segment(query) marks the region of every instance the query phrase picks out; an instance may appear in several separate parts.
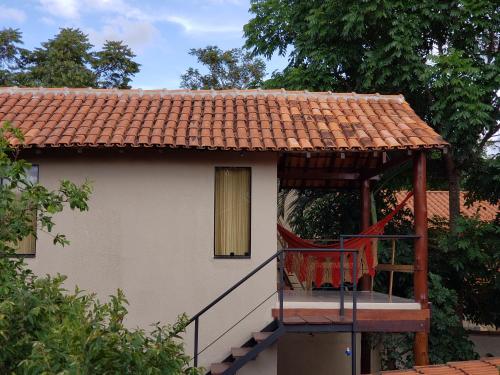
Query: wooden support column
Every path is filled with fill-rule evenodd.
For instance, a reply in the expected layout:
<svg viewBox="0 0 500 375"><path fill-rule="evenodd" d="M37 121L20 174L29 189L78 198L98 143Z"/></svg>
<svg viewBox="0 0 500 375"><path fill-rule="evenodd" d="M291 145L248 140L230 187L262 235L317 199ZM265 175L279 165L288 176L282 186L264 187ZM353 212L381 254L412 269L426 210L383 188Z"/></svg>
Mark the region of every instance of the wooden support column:
<svg viewBox="0 0 500 375"><path fill-rule="evenodd" d="M361 182L361 229L364 230L370 226L371 208L370 181L366 179ZM368 333L361 333L361 374L367 374L371 373L371 345L370 338ZM365 275L360 278L359 289L363 291L369 291L371 288L371 279L369 275Z"/></svg>
<svg viewBox="0 0 500 375"><path fill-rule="evenodd" d="M371 210L370 180L363 180L361 184L361 229L362 231L366 229L370 226ZM365 275L360 279L359 290L371 290L371 280L369 275Z"/></svg>
<svg viewBox="0 0 500 375"><path fill-rule="evenodd" d="M413 166L414 211L415 230L415 234L419 236L414 242L414 292L416 301L420 302L422 309L428 309L428 229L426 185L426 154L421 150L414 155ZM417 332L415 335L414 349L415 365L420 366L429 365L428 350L428 332Z"/></svg>

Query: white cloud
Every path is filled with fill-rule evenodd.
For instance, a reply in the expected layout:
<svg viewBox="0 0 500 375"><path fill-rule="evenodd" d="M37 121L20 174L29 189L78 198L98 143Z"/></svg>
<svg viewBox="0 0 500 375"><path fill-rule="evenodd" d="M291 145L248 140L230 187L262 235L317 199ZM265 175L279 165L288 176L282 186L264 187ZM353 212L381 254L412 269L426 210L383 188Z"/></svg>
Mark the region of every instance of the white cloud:
<svg viewBox="0 0 500 375"><path fill-rule="evenodd" d="M226 4L239 5L243 5L247 6L248 4L248 2L243 0L203 0L203 2L214 4Z"/></svg>
<svg viewBox="0 0 500 375"><path fill-rule="evenodd" d="M21 10L15 8L11 8L0 5L0 20L5 21L7 21L24 22L26 18L26 14Z"/></svg>
<svg viewBox="0 0 500 375"><path fill-rule="evenodd" d="M117 15L129 21L136 22L141 22L142 27L145 27L145 22L153 23L160 22L166 22L179 25L187 34L240 32L242 29L242 25L224 25L204 22L181 15L176 15L164 10L158 10L146 12L134 6L130 5L124 0L39 0L43 8L54 16L71 19L76 19L80 17L82 13L93 11ZM210 0L219 2L236 1L241 0ZM155 26L149 25L149 33ZM114 21L113 25L118 25Z"/></svg>
<svg viewBox="0 0 500 375"><path fill-rule="evenodd" d="M186 33L217 33L234 32L238 32L242 30L242 26L230 25L224 26L220 25L206 24L190 19L180 16L166 16L159 19L180 25Z"/></svg>
<svg viewBox="0 0 500 375"><path fill-rule="evenodd" d="M49 17L44 17L46 16L42 17L41 18L40 20L45 24L50 26L54 26L56 23L56 22L53 18Z"/></svg>
<svg viewBox="0 0 500 375"><path fill-rule="evenodd" d="M59 17L71 19L75 19L79 18L80 4L77 0L40 0L41 8L54 16Z"/></svg>
<svg viewBox="0 0 500 375"><path fill-rule="evenodd" d="M141 52L146 47L151 44L160 33L158 29L152 24L146 21L131 21L121 17L119 17L105 24L99 29L86 29L92 44L100 46L107 40L116 40L123 41L136 52Z"/></svg>

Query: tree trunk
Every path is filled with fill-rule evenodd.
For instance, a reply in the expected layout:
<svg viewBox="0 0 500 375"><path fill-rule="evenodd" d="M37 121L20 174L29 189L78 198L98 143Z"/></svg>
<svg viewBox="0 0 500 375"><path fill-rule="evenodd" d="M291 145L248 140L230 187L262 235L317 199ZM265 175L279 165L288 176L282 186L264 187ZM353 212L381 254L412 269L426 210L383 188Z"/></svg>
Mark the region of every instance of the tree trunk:
<svg viewBox="0 0 500 375"><path fill-rule="evenodd" d="M457 221L460 215L460 172L457 168L450 151L445 156L446 167L447 171L448 178L449 192L449 225L450 233L456 233L457 229Z"/></svg>

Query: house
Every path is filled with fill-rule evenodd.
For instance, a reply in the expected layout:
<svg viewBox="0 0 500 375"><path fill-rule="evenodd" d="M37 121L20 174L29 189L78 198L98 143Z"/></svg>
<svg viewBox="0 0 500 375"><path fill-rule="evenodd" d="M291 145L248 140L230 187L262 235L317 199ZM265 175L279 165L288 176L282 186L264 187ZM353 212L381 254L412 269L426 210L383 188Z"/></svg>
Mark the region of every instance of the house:
<svg viewBox="0 0 500 375"><path fill-rule="evenodd" d="M466 196L467 192L462 191L460 194L460 210L462 215L472 217L477 215L478 218L483 221L494 221L499 211L499 208L486 201L475 202L470 205L465 205ZM429 190L427 193L428 217L430 219L437 218L449 220L449 191ZM403 200L407 192L402 191L395 194L399 203ZM411 197L408 206L411 210L412 206Z"/></svg>
<svg viewBox="0 0 500 375"><path fill-rule="evenodd" d="M470 375L497 375L500 371L500 357L486 357L479 360L450 362L441 365L421 366L416 366L412 369L407 370L385 371L380 374L395 375L428 374Z"/></svg>
<svg viewBox="0 0 500 375"><path fill-rule="evenodd" d="M194 352L194 363L211 369L211 374L271 374L331 373L331 369L352 373L370 372L370 351L362 332L416 332L415 353L417 364L427 365L427 335L430 318L427 287L426 151L447 149L448 144L416 115L401 95L290 92L282 90L234 90L220 91L11 88L0 88L0 121L10 121L26 135L21 156L33 163L32 178L51 188L63 177L78 182L91 179L94 189L88 213L64 212L56 218L57 228L71 240L70 248L56 248L47 234L39 232L37 240L25 244L22 251L32 269L39 274L66 273L68 288L75 285L105 297L121 287L130 302L128 325L145 327L156 321L171 322L183 311L194 318L185 335L188 353ZM330 249L351 267L334 265L342 276L340 288L328 295L308 294L283 290L285 252L277 252L277 186L299 188L338 188L359 190L362 197L363 229L369 228L370 180L407 160L413 160L415 231L407 236L415 243L415 301L387 298L368 292L364 275L358 282L362 291L357 293L358 263L364 254L357 248ZM351 272L351 285L344 284L344 273ZM383 235L365 237L384 239Z"/></svg>

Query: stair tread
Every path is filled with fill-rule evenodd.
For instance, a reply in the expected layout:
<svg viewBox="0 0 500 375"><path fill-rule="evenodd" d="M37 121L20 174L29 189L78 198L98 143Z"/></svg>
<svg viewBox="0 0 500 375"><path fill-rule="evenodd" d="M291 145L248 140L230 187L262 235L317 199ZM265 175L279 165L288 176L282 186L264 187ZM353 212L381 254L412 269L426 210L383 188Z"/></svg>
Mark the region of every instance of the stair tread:
<svg viewBox="0 0 500 375"><path fill-rule="evenodd" d="M223 362L221 363L215 363L210 366L210 371L212 375L220 375L224 373L224 371L225 371L230 368L231 364L232 363Z"/></svg>
<svg viewBox="0 0 500 375"><path fill-rule="evenodd" d="M231 353L233 357L243 357L251 351L252 347L234 347L231 349Z"/></svg>
<svg viewBox="0 0 500 375"><path fill-rule="evenodd" d="M272 335L273 332L254 332L252 335L256 342L257 341L259 343L263 341Z"/></svg>

